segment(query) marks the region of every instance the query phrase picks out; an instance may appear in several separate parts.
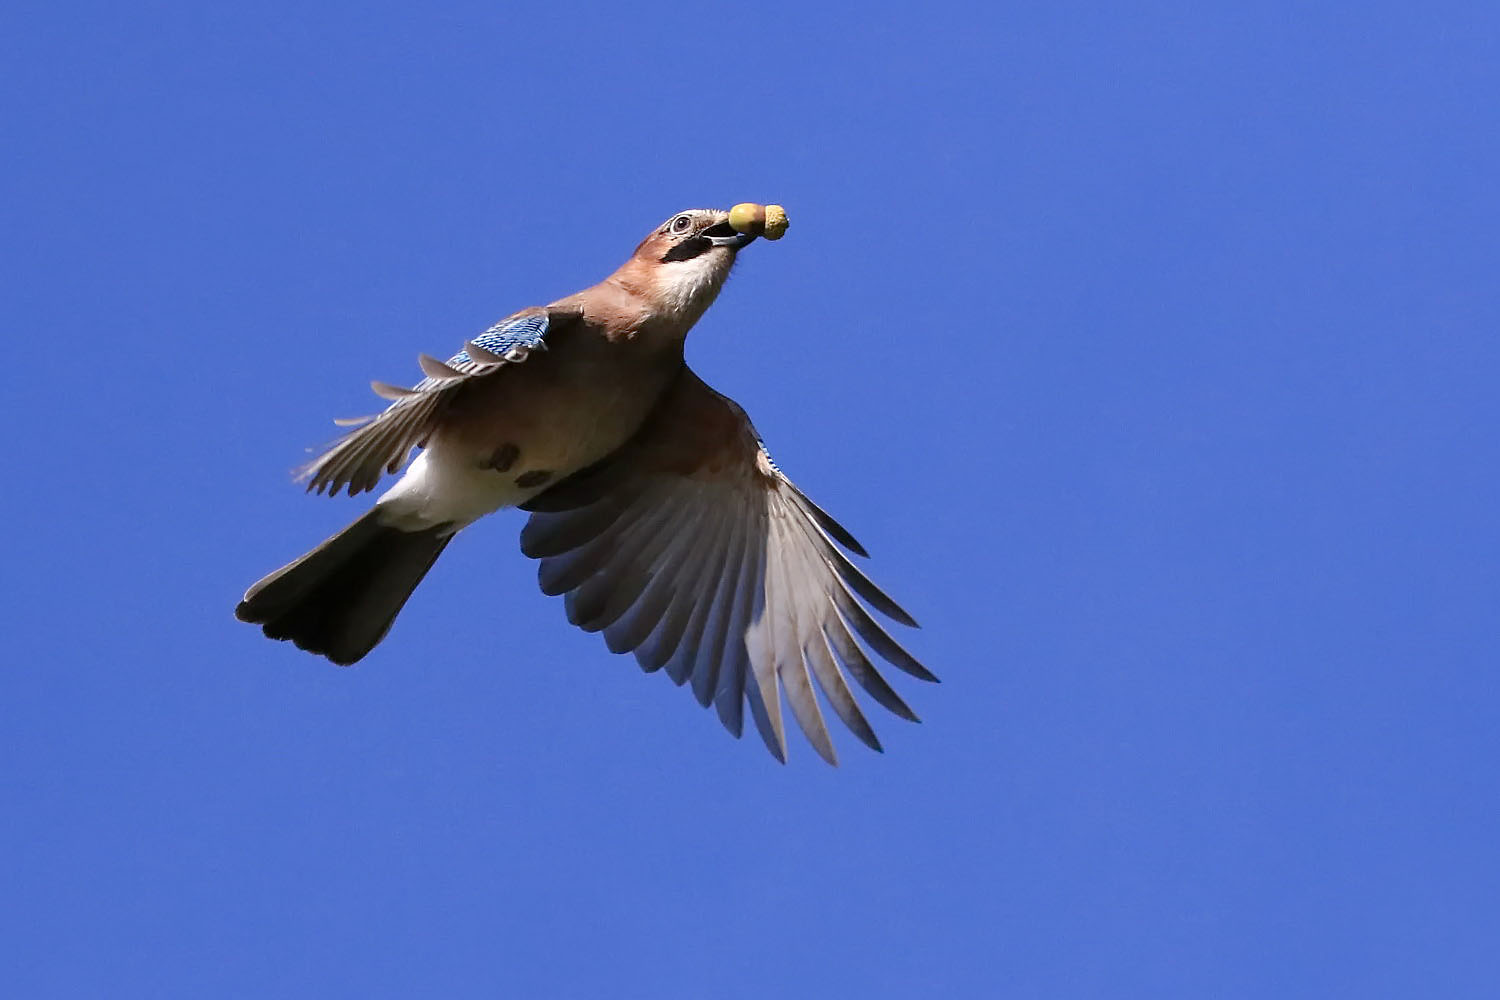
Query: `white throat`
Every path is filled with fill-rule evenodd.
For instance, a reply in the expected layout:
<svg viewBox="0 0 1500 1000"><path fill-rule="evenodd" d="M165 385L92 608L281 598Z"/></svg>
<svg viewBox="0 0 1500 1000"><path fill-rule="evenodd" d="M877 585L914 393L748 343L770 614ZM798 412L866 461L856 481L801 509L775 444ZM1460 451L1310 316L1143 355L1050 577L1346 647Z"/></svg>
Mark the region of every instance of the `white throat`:
<svg viewBox="0 0 1500 1000"><path fill-rule="evenodd" d="M728 274L732 260L725 260L721 251L710 251L686 260L665 262L657 267L657 294L659 303L664 310L684 319L695 320L714 301Z"/></svg>

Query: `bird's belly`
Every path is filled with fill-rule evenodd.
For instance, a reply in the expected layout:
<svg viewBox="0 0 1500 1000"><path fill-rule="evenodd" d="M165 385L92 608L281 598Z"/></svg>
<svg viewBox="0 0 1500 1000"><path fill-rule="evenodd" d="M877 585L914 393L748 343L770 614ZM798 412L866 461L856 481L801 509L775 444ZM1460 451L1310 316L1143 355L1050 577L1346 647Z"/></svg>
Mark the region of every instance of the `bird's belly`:
<svg viewBox="0 0 1500 1000"><path fill-rule="evenodd" d="M564 478L612 453L638 429L661 390L653 383L625 386L617 379L584 380L562 383L538 380L530 385L519 380L505 391L463 401L444 422L403 476L379 501L387 523L413 530L447 522L460 527L496 510L520 504Z"/></svg>

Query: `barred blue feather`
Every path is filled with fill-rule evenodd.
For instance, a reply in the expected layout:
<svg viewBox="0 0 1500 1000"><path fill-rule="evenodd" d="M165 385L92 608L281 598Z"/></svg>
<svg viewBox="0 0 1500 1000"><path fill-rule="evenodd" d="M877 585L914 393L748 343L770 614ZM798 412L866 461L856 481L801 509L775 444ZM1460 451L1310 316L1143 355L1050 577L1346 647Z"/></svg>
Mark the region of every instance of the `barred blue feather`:
<svg viewBox="0 0 1500 1000"><path fill-rule="evenodd" d="M471 340L477 347L501 355L518 347L528 350L536 350L544 341L549 325L549 315L543 312L525 314L502 321L489 328ZM458 365L472 360L465 349L452 357L447 364Z"/></svg>

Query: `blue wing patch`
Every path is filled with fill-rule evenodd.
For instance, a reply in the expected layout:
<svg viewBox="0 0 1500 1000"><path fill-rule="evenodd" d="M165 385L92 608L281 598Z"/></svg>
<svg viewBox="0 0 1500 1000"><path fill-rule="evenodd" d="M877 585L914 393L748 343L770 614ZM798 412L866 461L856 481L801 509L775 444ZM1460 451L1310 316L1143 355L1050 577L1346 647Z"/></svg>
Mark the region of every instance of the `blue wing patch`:
<svg viewBox="0 0 1500 1000"><path fill-rule="evenodd" d="M544 311L525 314L501 321L472 339L472 343L484 350L503 355L517 347L530 352L542 346L549 327L549 314ZM466 350L458 353L447 363L451 365L469 362L470 358Z"/></svg>

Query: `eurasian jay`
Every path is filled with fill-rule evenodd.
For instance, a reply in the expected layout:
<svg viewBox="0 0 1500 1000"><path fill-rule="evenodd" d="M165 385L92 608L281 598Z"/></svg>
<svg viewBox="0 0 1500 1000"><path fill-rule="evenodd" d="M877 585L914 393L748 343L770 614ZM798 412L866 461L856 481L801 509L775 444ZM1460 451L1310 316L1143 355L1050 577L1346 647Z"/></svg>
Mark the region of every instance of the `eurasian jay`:
<svg viewBox="0 0 1500 1000"><path fill-rule="evenodd" d="M847 674L888 711L917 721L860 645L918 679L937 680L875 621L863 604L908 627L914 620L861 572L839 548L866 556L857 540L797 488L773 462L742 408L701 381L684 363L684 337L717 296L741 249L766 232L767 210L749 204L733 210L690 210L674 215L645 238L626 262L603 282L553 303L515 313L476 337L447 362L420 356L424 379L410 389L373 383L390 406L365 419L300 471L313 492L365 492L421 449L402 475L362 517L305 555L253 584L237 607L236 616L339 665L355 664L380 642L414 589L458 531L484 515L514 505L532 513L520 536L523 553L540 561L540 589L564 597L569 621L603 637L614 653L633 651L644 671L663 669L739 737L746 702L772 755L786 760L781 693L813 746L831 764L837 758L813 688L858 738L877 751L882 747L849 689Z"/></svg>

